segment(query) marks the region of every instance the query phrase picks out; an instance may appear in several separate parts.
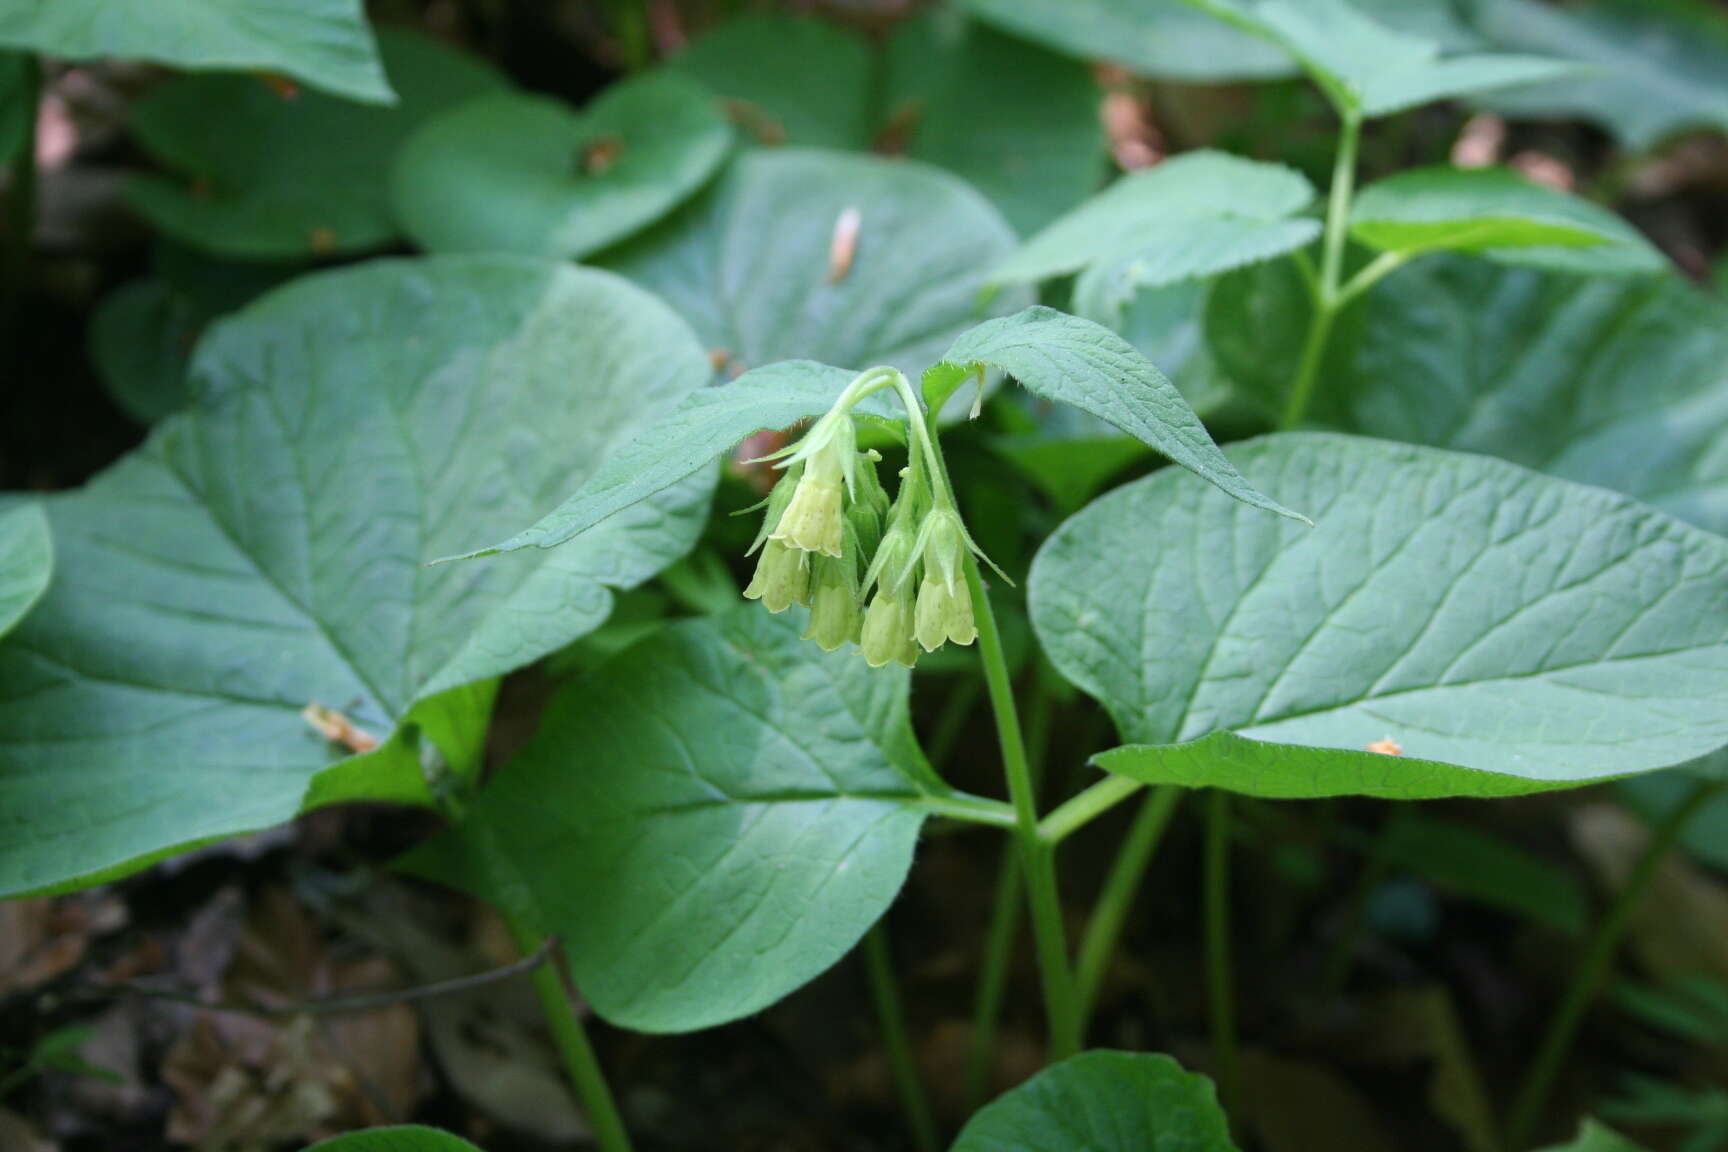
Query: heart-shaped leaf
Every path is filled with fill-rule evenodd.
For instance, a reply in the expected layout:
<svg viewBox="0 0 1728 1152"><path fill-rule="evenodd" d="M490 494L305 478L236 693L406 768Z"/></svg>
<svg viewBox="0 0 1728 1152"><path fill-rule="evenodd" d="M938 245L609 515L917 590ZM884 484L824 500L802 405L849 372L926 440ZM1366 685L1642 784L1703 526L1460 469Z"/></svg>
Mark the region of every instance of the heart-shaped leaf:
<svg viewBox="0 0 1728 1152"><path fill-rule="evenodd" d="M1700 0L1667 0L1659 5L1642 0L1599 0L1556 6L1537 0L1466 0L1473 27L1493 46L1576 61L1588 70L1579 76L1497 93L1488 101L1492 108L1515 117L1572 119L1584 116L1606 127L1627 147L1644 150L1681 131L1702 127L1728 132L1728 24L1719 8Z"/></svg>
<svg viewBox="0 0 1728 1152"><path fill-rule="evenodd" d="M1105 263L1111 278L1131 280L1131 286L1154 286L1215 274L1303 247L1320 233L1317 221L1293 218L1314 200L1313 186L1298 172L1282 165L1254 161L1201 149L1131 174L1040 232L990 272L995 283L1034 282Z"/></svg>
<svg viewBox="0 0 1728 1152"><path fill-rule="evenodd" d="M636 584L687 550L704 521L710 476L637 508L580 547L455 568L428 569L424 562L504 525L529 519L595 470L602 457L707 379L706 359L688 330L662 303L608 274L506 256L384 262L306 278L259 301L212 331L194 361L194 406L158 426L149 443L80 490L48 499L62 575L0 650L0 893L13 893L126 870L186 844L278 823L307 804L359 798L426 801L418 760L400 739L346 761L411 718L435 735L453 723L483 724L486 701L463 688L521 666L589 631L607 617L611 588ZM342 716L317 715L325 739L301 716L314 703Z"/></svg>
<svg viewBox="0 0 1728 1152"><path fill-rule="evenodd" d="M712 92L677 71L659 70L617 84L579 112L549 98L520 93L489 94L453 109L426 124L401 150L394 172L395 207L404 228L417 243L432 251L508 251L578 260L635 233L667 214L709 180L731 149L731 132Z"/></svg>
<svg viewBox="0 0 1728 1152"><path fill-rule="evenodd" d="M880 53L872 53L863 39L819 18L767 11L744 13L699 36L671 62L731 101L746 138L760 143L902 153L955 172L987 196L1018 231L1034 230L1091 193L1102 174L1105 153L1096 86L1085 66L951 13L931 11L898 23ZM1000 83L1004 75L1016 77L1012 86Z"/></svg>
<svg viewBox="0 0 1728 1152"><path fill-rule="evenodd" d="M604 255L599 262L652 290L674 305L733 374L784 359L808 359L857 369L887 363L913 376L931 363L958 333L985 316L1024 306L1028 293L1001 293L988 310L979 302L984 272L1014 246L1014 235L987 201L954 176L920 163L803 149L788 148L742 155L711 190L646 234Z"/></svg>
<svg viewBox="0 0 1728 1152"><path fill-rule="evenodd" d="M53 567L53 544L48 522L38 504L0 505L0 638L10 631L37 602L48 587Z"/></svg>
<svg viewBox="0 0 1728 1152"><path fill-rule="evenodd" d="M1552 474L1625 492L1717 533L1728 533L1728 306L1677 278L1601 279L1508 269L1461 258L1433 258L1401 271L1376 287L1363 303L1355 351L1328 375L1338 404L1336 422L1343 427L1382 437L1494 455Z"/></svg>
<svg viewBox="0 0 1728 1152"><path fill-rule="evenodd" d="M1279 78L1297 73L1296 64L1277 46L1194 9L1182 0L963 0L968 11L1008 31L1086 60L1109 60L1143 76L1182 82L1203 83Z"/></svg>
<svg viewBox="0 0 1728 1152"><path fill-rule="evenodd" d="M1076 407L1137 438L1241 502L1305 523L1304 519L1249 485L1214 443L1209 433L1170 381L1125 340L1096 323L1039 306L980 325L959 337L949 349L937 370L961 375L987 366L1001 369L1039 397Z"/></svg>
<svg viewBox="0 0 1728 1152"><path fill-rule="evenodd" d="M304 1152L480 1152L475 1146L447 1132L417 1125L402 1125L351 1132L309 1146Z"/></svg>
<svg viewBox="0 0 1728 1152"><path fill-rule="evenodd" d="M847 653L824 654L800 639L802 612L771 616L748 607L666 628L611 661L592 679L572 683L551 702L537 737L481 793L462 826L410 853L406 866L511 907L527 903L540 928L561 937L580 990L601 1016L643 1031L689 1031L737 1019L777 1001L839 960L890 904L906 877L920 828L940 790L913 741L907 714L908 674L870 669Z"/></svg>
<svg viewBox="0 0 1728 1152"><path fill-rule="evenodd" d="M1083 1053L1046 1069L980 1110L963 1129L950 1152L1195 1152L1236 1152L1210 1079L1186 1071L1168 1055L1102 1050Z"/></svg>
<svg viewBox="0 0 1728 1152"><path fill-rule="evenodd" d="M444 109L502 85L502 79L482 63L419 34L387 29L379 34L383 59L401 99L391 108L366 107L319 93L286 93L256 77L241 75L195 75L176 78L153 91L135 110L131 127L143 147L177 175L135 175L127 185L127 198L156 228L200 249L248 259L288 259L372 250L388 244L399 232L390 204L389 169L397 150L417 126Z"/></svg>
<svg viewBox="0 0 1728 1152"><path fill-rule="evenodd" d="M1575 75L1580 70L1570 61L1535 56L1485 53L1443 56L1440 43L1384 23L1345 0L1185 0L1197 8L1282 46L1319 85L1341 114L1348 117L1381 117L1439 100Z"/></svg>
<svg viewBox="0 0 1728 1152"><path fill-rule="evenodd" d="M1587 201L1537 185L1508 170L1436 168L1407 170L1365 188L1353 206L1350 227L1353 238L1375 249L1412 254L1440 250L1467 251L1502 262L1606 274L1662 271L1668 263L1646 239L1617 215Z"/></svg>
<svg viewBox="0 0 1728 1152"><path fill-rule="evenodd" d="M1314 529L1248 512L1216 490L1174 471L1155 474L1099 499L1051 536L1034 563L1030 594L1033 620L1050 656L1068 678L1105 704L1131 748L1107 754L1101 764L1137 778L1284 796L1506 794L1677 765L1728 743L1728 543L1622 496L1546 477L1488 458L1340 436L1287 433L1237 446L1228 454L1249 482L1268 485L1315 515Z"/></svg>
<svg viewBox="0 0 1728 1152"><path fill-rule="evenodd" d="M149 0L27 0L0 8L0 43L55 57L82 59L108 57L149 60L187 69L242 69L281 72L336 95L374 103L390 103L392 98L360 0Z"/></svg>

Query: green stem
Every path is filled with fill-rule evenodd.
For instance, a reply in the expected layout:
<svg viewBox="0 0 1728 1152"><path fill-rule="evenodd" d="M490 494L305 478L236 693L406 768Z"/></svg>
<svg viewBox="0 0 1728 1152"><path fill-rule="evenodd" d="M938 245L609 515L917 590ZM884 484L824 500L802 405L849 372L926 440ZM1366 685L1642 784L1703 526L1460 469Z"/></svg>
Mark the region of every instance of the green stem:
<svg viewBox="0 0 1728 1152"><path fill-rule="evenodd" d="M632 1146L594 1050L574 1009L573 994L565 980L562 954L533 970L532 982L543 1013L595 1143L600 1152L632 1152ZM509 926L523 955L533 955L546 941L516 918L507 914Z"/></svg>
<svg viewBox="0 0 1728 1152"><path fill-rule="evenodd" d="M1204 881L1204 915L1213 1055L1221 1099L1227 1110L1236 1103L1236 1036L1233 996L1229 906L1230 793L1216 788L1208 795Z"/></svg>
<svg viewBox="0 0 1728 1152"><path fill-rule="evenodd" d="M967 1114L977 1110L988 1091L996 1054L996 1035L1007 984L1008 970L1019 928L1023 894L1023 877L1015 843L1006 843L998 863L996 885L973 1013L973 1024L962 1084ZM1051 727L1053 696L1046 681L1046 665L1041 663L1034 683L1027 738L1029 767L1035 789L1042 784Z"/></svg>
<svg viewBox="0 0 1728 1152"><path fill-rule="evenodd" d="M1018 815L1014 808L997 800L974 796L961 792L951 792L944 794L926 794L918 800L920 806L938 816L1008 829L1018 827Z"/></svg>
<svg viewBox="0 0 1728 1152"><path fill-rule="evenodd" d="M25 53L22 61L17 115L22 118L23 132L11 170L6 192L3 266L0 270L0 332L6 347L15 349L23 330L21 314L32 261L36 214L37 172L35 163L37 122L41 87L41 64L37 55Z"/></svg>
<svg viewBox="0 0 1728 1152"><path fill-rule="evenodd" d="M885 921L878 921L865 936L864 953L871 991L891 1071L914 1145L918 1152L938 1152L939 1140L929 1101L918 1073L908 1035L888 943Z"/></svg>
<svg viewBox="0 0 1728 1152"><path fill-rule="evenodd" d="M1076 966L1076 982L1083 1030L1090 1017L1110 959L1115 950L1123 924L1137 894L1148 865L1183 794L1181 788L1167 784L1149 792L1119 850L1083 936Z"/></svg>
<svg viewBox="0 0 1728 1152"><path fill-rule="evenodd" d="M1141 782L1125 776L1109 775L1062 804L1044 818L1039 825L1040 838L1053 847L1084 825L1141 790L1144 786Z"/></svg>
<svg viewBox="0 0 1728 1152"><path fill-rule="evenodd" d="M1015 837L1025 877L1030 912L1045 1002L1050 1060L1054 1062L1078 1053L1080 1046L1079 1015L1057 889L1053 850L1040 839L1034 792L1006 660L990 601L982 583L975 558L968 554L965 569L978 631L978 644L995 721L1009 795L1017 816Z"/></svg>
<svg viewBox="0 0 1728 1152"><path fill-rule="evenodd" d="M1701 780L1686 799L1663 819L1594 932L1547 1029L1536 1056L1520 1088L1507 1126L1508 1146L1517 1150L1527 1145L1584 1014L1597 995L1618 945L1660 864L1698 810L1717 795L1724 785L1720 781Z"/></svg>
<svg viewBox="0 0 1728 1152"><path fill-rule="evenodd" d="M1280 426L1287 429L1300 425L1308 410L1334 320L1346 301L1341 297L1343 258L1355 178L1361 124L1359 115L1345 114L1342 118L1340 141L1329 194L1321 267L1314 302L1314 314L1288 395Z"/></svg>

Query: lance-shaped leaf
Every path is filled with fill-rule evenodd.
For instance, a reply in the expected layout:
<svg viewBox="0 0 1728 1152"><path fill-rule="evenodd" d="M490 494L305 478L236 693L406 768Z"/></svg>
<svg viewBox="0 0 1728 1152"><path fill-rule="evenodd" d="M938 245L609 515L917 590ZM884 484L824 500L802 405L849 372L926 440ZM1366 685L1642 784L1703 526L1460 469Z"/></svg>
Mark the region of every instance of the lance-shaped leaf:
<svg viewBox="0 0 1728 1152"><path fill-rule="evenodd" d="M1440 43L1381 22L1346 0L1185 0L1239 28L1256 33L1286 49L1323 90L1341 115L1375 117L1388 115L1434 101L1575 75L1580 69L1570 61L1528 55L1479 53L1443 56Z"/></svg>
<svg viewBox="0 0 1728 1152"><path fill-rule="evenodd" d="M0 638L10 631L37 602L48 587L53 567L53 545L49 526L39 504L0 505Z"/></svg>
<svg viewBox="0 0 1728 1152"><path fill-rule="evenodd" d="M964 0L965 9L1012 33L1086 60L1109 60L1143 76L1181 82L1204 83L1282 78L1298 71L1288 54L1264 39L1231 26L1181 0Z"/></svg>
<svg viewBox="0 0 1728 1152"><path fill-rule="evenodd" d="M1099 324L1037 305L1015 315L986 322L956 339L935 371L953 380L984 367L999 368L1040 397L1076 407L1139 439L1243 503L1303 522L1304 517L1282 506L1249 484L1220 450L1175 386L1132 345Z"/></svg>
<svg viewBox="0 0 1728 1152"><path fill-rule="evenodd" d="M1465 7L1477 32L1493 46L1572 60L1585 68L1580 76L1495 93L1488 102L1493 109L1515 117L1572 119L1584 116L1606 127L1625 146L1642 151L1679 132L1698 128L1728 131L1728 23L1719 7L1702 0L1600 0L1557 6L1538 0L1467 0Z"/></svg>
<svg viewBox="0 0 1728 1152"><path fill-rule="evenodd" d="M360 0L149 0L25 0L0 7L0 44L57 57L80 59L107 57L148 60L190 70L258 70L284 73L325 91L366 102L389 103L393 96L381 67Z"/></svg>
<svg viewBox="0 0 1728 1152"><path fill-rule="evenodd" d="M1603 279L1508 269L1465 258L1433 258L1401 271L1374 289L1362 304L1356 350L1331 374L1340 426L1372 435L1499 456L1541 471L1625 492L1717 533L1728 533L1728 305L1673 276Z"/></svg>
<svg viewBox="0 0 1728 1152"><path fill-rule="evenodd" d="M1013 310L1031 301L1028 292L1001 293L987 309L980 300L984 271L1010 250L1015 238L993 207L976 191L946 172L916 162L785 147L741 156L710 191L647 233L605 254L599 261L668 299L733 374L784 359L807 359L855 368L888 363L913 376L934 360L956 335L985 316Z"/></svg>
<svg viewBox="0 0 1728 1152"><path fill-rule="evenodd" d="M992 283L1034 282L1104 264L1112 277L1148 287L1211 275L1303 247L1319 234L1318 222L1294 218L1314 201L1314 188L1300 173L1283 165L1253 161L1215 151L1203 150L1183 154L1159 165L1130 174L1038 234L991 270Z"/></svg>
<svg viewBox="0 0 1728 1152"><path fill-rule="evenodd" d="M1471 252L1501 262L1607 274L1661 271L1668 263L1642 235L1614 213L1587 201L1533 183L1508 170L1437 167L1405 171L1365 188L1352 207L1350 230L1354 239L1382 251L1412 254L1443 250Z"/></svg>
<svg viewBox="0 0 1728 1152"><path fill-rule="evenodd" d="M1105 153L1096 86L1086 66L953 13L932 10L898 23L876 53L861 36L820 18L773 11L749 11L722 23L693 40L670 64L697 77L728 101L747 141L863 151L893 151L948 169L985 194L1018 232L1034 231L1093 191L1103 173Z"/></svg>
<svg viewBox="0 0 1728 1152"><path fill-rule="evenodd" d="M309 804L356 798L427 801L417 757L390 733L410 717L429 729L483 722L487 696L466 690L570 642L606 619L612 587L636 584L687 550L705 518L709 476L636 510L581 547L456 568L427 569L425 562L503 523L528 519L592 472L603 457L707 379L706 359L686 327L659 301L608 274L506 256L384 262L298 280L219 325L201 346L192 371L194 405L158 426L149 443L80 490L48 499L61 576L0 649L0 893L13 893L118 872L191 843L271 825ZM337 712L382 748L344 760L370 742L323 715L328 740L301 716L312 703Z"/></svg>
<svg viewBox="0 0 1728 1152"><path fill-rule="evenodd" d="M891 903L908 873L919 829L944 792L924 765L907 721L908 674L870 669L852 653L821 653L800 639L803 612L773 616L743 605L738 611L670 626L615 658L591 679L572 683L551 702L536 738L481 793L462 825L410 853L406 866L512 908L561 938L584 998L613 1023L645 1031L689 1031L733 1020L774 1003L839 960Z"/></svg>
<svg viewBox="0 0 1728 1152"><path fill-rule="evenodd" d="M401 1125L350 1132L310 1145L304 1152L480 1152L473 1144L441 1130L415 1125Z"/></svg>
<svg viewBox="0 0 1728 1152"><path fill-rule="evenodd" d="M1139 778L1281 796L1507 794L1678 765L1728 743L1728 542L1615 493L1560 481L1488 458L1340 436L1289 433L1243 444L1229 453L1249 481L1273 487L1315 515L1314 529L1253 514L1177 471L1159 473L1104 496L1057 531L1040 552L1031 577L1032 618L1051 658L1068 678L1105 704L1130 748L1106 754L1109 769Z"/></svg>
<svg viewBox="0 0 1728 1152"><path fill-rule="evenodd" d="M152 91L135 109L131 128L142 146L176 175L138 175L127 182L127 199L159 230L201 250L247 259L293 259L372 250L388 244L399 232L390 204L389 171L397 150L419 124L447 108L504 84L488 66L427 36L392 29L379 35L384 64L401 98L393 108L369 107L317 93L287 93L255 76L230 74L181 76Z"/></svg>
<svg viewBox="0 0 1728 1152"><path fill-rule="evenodd" d="M397 157L393 179L395 209L406 232L431 251L507 251L578 260L639 231L693 195L719 168L731 147L731 131L712 92L683 74L661 69L612 86L580 112L549 98L521 93L497 93L469 101L431 120L412 136Z"/></svg>
<svg viewBox="0 0 1728 1152"><path fill-rule="evenodd" d="M856 373L807 361L785 361L752 371L731 382L691 393L675 410L611 456L578 490L534 525L499 544L445 559L467 559L528 548L551 548L572 539L622 511L711 467L719 456L756 431L785 428L827 412ZM893 401L884 396L868 397L855 412L889 418Z"/></svg>
<svg viewBox="0 0 1728 1152"><path fill-rule="evenodd" d="M950 1152L1200 1152L1235 1152L1227 1122L1210 1079L1184 1070L1173 1058L1160 1054L1101 1050L1083 1053L1046 1069L981 1109L962 1130Z"/></svg>

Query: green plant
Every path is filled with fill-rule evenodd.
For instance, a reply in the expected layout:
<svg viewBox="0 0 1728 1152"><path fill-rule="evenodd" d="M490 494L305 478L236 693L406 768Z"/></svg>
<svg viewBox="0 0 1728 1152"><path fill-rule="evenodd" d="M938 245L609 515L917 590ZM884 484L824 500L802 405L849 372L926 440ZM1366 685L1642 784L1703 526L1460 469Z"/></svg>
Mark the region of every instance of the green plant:
<svg viewBox="0 0 1728 1152"><path fill-rule="evenodd" d="M1728 384L1723 305L1680 282L1656 247L1608 208L1499 170L1417 166L1356 188L1368 125L1442 99L1506 100L1504 107L1599 108L1587 16L1569 53L1530 32L1526 0L1467 6L1264 0L1009 5L979 0L917 17L873 46L826 23L761 12L736 18L652 69L640 8L618 5L616 36L635 73L577 112L411 32L371 33L356 4L234 0L251 18L230 24L180 0L174 21L110 0L0 13L0 44L52 56L136 55L193 69L274 68L322 90L292 99L233 72L174 77L140 102L132 132L169 173L135 177L126 194L172 247L94 325L95 358L149 439L87 485L0 512L0 892L58 893L123 877L174 853L340 803L420 807L446 822L395 865L492 904L533 966L532 985L598 1146L620 1152L632 1142L576 1005L639 1033L693 1032L761 1012L860 946L914 1144L941 1142L910 1046L884 921L931 827L1000 831L1007 850L981 974L967 1095L981 1097L1022 900L1034 939L1049 1067L966 1122L954 1151L1235 1147L1226 1109L1251 1112L1237 1030L1231 869L1243 832L1283 818L1274 800L1515 798L1670 770L1691 779L1598 926L1488 1148L1522 1152L1549 1127L1552 1083L1656 866L1717 794L1728 725ZM1336 160L1324 199L1296 168L1200 148L1125 177L1091 199L1104 152L1076 50L1181 80L1307 75L1337 115ZM1182 796L1206 788L1200 893L1213 1085L1159 1054L1083 1050L1119 935ZM1436 817L1396 815L1364 849L1367 888L1395 867L1566 934L1586 932L1580 890L1539 859ZM1002 799L960 789L912 727L913 670L948 681L960 718L982 694L993 718ZM1078 942L1064 913L1058 849L1121 804L1141 803ZM561 679L526 746L485 772L501 678L549 658ZM1050 714L1071 686L1103 709L1118 739L1054 747ZM317 1148L435 1152L469 1145L426 1128L343 1135ZM224 270L234 256L283 265L366 255L409 239L425 252L295 275ZM655 579L690 617L607 623L618 604ZM1722 113L1687 89L1655 123L1615 124L1633 142ZM1056 515L993 517L988 493L1012 478ZM977 139L976 123L1000 94L1025 138ZM1197 408L1271 431L1220 448ZM9 206L28 221L35 178L24 132ZM1044 763L1102 770L1042 801ZM900 133L910 160L843 154ZM1359 923L1343 934L1326 982L1344 984ZM1174 463L1098 494L1153 453ZM16 57L17 82L34 105L36 57ZM1593 1124L1574 1148L1631 1147ZM1024 70L1024 91L995 89L1001 69ZM9 311L29 269L13 261Z"/></svg>

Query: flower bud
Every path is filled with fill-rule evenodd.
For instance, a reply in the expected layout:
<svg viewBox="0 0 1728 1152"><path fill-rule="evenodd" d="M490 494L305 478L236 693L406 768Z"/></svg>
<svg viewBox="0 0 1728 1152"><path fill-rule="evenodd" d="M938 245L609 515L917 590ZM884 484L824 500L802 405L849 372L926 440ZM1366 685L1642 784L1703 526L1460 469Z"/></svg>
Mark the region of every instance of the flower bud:
<svg viewBox="0 0 1728 1152"><path fill-rule="evenodd" d="M957 589L939 577L933 569L927 568L916 598L915 632L918 643L927 651L934 651L950 640L961 645L969 645L976 639L977 631L969 591L963 582Z"/></svg>
<svg viewBox="0 0 1728 1152"><path fill-rule="evenodd" d="M884 590L878 592L872 600L864 616L860 644L864 658L871 667L881 667L893 660L911 668L915 665L919 654L914 636L911 606L906 600L895 596Z"/></svg>
<svg viewBox="0 0 1728 1152"><path fill-rule="evenodd" d="M766 543L752 579L744 594L749 599L760 599L771 613L785 612L793 603L807 603L810 571L810 553L789 546L771 537Z"/></svg>
<svg viewBox="0 0 1728 1152"><path fill-rule="evenodd" d="M823 650L833 652L847 643L859 640L863 614L859 604L855 561L852 557L835 558L816 556L811 560L811 616L803 638L814 640Z"/></svg>
<svg viewBox="0 0 1728 1152"><path fill-rule="evenodd" d="M856 466L852 501L847 505L845 515L849 526L856 535L864 568L868 567L881 543L884 521L890 506L890 501L878 478L875 465L880 456L873 451L860 454Z"/></svg>

